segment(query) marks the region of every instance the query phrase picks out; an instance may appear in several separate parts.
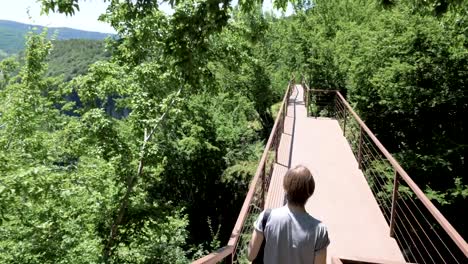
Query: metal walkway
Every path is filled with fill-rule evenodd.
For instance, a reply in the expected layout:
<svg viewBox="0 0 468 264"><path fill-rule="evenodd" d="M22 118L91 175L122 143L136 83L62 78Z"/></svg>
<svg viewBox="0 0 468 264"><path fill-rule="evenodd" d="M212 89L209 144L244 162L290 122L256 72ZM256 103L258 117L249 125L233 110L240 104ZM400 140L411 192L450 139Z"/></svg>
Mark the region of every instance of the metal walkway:
<svg viewBox="0 0 468 264"><path fill-rule="evenodd" d="M389 236L389 227L362 173L337 121L326 118L318 119L307 116L305 105L303 101L303 88L297 84L289 100L287 116L291 118L285 120L285 128L280 145L280 157L292 151L291 162L291 167L300 164L307 166L313 173L316 183L316 191L306 204L306 209L310 214L324 222L328 228L331 243L328 249L328 264L331 260L329 256L353 257L363 259L377 259L405 263L404 258L395 240ZM265 207L272 208L283 206L284 202L284 191L282 185L282 180L287 168L276 163L273 173Z"/></svg>
<svg viewBox="0 0 468 264"><path fill-rule="evenodd" d="M306 210L314 217L321 220L328 227L330 242L327 253L327 264L367 263L380 264L417 263L468 263L468 244L453 227L359 117L339 91L310 89L304 80L299 86L293 78L288 85L270 135L230 237L225 246L193 262L194 264L219 263L248 263L246 256L247 248L253 229L253 222L264 208L277 208L285 205L285 194L283 188L283 178L288 169L300 164L307 166L313 174L316 184L315 192L306 205Z"/></svg>

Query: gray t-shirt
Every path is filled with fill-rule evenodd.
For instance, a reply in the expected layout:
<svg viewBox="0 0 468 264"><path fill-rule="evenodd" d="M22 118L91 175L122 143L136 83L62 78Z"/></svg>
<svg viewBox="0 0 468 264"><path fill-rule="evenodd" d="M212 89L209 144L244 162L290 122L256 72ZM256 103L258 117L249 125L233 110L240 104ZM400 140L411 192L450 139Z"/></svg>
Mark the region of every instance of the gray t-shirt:
<svg viewBox="0 0 468 264"><path fill-rule="evenodd" d="M330 242L328 236L328 231L324 224L307 213L301 212L294 212L290 211L287 205L280 208L273 209L266 224L264 235L266 239L266 243L264 251L264 263L269 264L283 263L298 264L310 264L314 263L314 259L316 252L328 246ZM262 221L264 213L262 211L254 225L256 230L263 233Z"/></svg>

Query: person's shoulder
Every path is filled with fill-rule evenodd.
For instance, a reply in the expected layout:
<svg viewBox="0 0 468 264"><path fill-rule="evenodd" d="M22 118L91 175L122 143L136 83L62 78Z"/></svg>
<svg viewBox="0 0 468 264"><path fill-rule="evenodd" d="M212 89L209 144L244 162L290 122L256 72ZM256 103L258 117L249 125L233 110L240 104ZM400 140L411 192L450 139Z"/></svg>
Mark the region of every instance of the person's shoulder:
<svg viewBox="0 0 468 264"><path fill-rule="evenodd" d="M269 222L273 222L277 223L278 222L282 222L288 219L288 212L287 208L283 207L278 207L280 208L275 208L271 209L269 218Z"/></svg>
<svg viewBox="0 0 468 264"><path fill-rule="evenodd" d="M327 227L323 222L319 220L318 224L317 225L317 229L321 231L321 232L325 232L327 231Z"/></svg>
<svg viewBox="0 0 468 264"><path fill-rule="evenodd" d="M277 217L287 216L289 211L288 210L286 206L282 206L284 207L280 207L272 209L271 208L271 212L270 214L274 217L276 218Z"/></svg>
<svg viewBox="0 0 468 264"><path fill-rule="evenodd" d="M274 215L281 214L283 210L283 207L280 207L276 208L272 208L266 209L263 211L269 210L271 215L276 214Z"/></svg>
<svg viewBox="0 0 468 264"><path fill-rule="evenodd" d="M308 213L309 217L309 223L317 230L326 231L327 229L326 225L319 219L316 218L309 214Z"/></svg>

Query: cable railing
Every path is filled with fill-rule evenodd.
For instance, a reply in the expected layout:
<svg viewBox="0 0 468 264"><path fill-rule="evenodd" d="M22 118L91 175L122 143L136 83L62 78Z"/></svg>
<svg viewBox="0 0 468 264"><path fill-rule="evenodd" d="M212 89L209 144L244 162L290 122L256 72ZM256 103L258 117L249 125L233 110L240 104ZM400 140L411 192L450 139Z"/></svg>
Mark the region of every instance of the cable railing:
<svg viewBox="0 0 468 264"><path fill-rule="evenodd" d="M310 89L306 82L302 79L302 85L304 89L304 94L308 115L317 118L332 118L337 120L356 158L358 165L366 179L389 226L389 235L395 238L407 262L417 263L468 263L468 246L466 242L432 203L418 186L380 142L355 112L339 91L335 90L326 90Z"/></svg>
<svg viewBox="0 0 468 264"><path fill-rule="evenodd" d="M295 80L293 76L289 82L269 138L266 145L255 174L252 180L247 194L235 225L227 245L219 249L214 252L195 261L191 264L208 264L221 262L230 263L250 263L246 258L248 242L249 242L253 231L253 226L254 222L264 207L266 195L269 187L274 165L278 159L278 149L280 144L281 136L284 130L284 121L287 114L287 110L288 100L295 84Z"/></svg>

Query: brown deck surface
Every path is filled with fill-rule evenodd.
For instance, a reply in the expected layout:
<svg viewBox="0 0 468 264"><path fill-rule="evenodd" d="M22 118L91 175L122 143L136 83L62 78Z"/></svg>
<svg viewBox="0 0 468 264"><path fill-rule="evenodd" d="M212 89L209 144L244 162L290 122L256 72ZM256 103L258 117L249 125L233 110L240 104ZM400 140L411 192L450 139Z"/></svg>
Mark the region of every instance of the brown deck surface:
<svg viewBox="0 0 468 264"><path fill-rule="evenodd" d="M287 115L286 115L284 123L284 130L282 134L278 151L278 163L274 164L273 172L265 204L265 208L275 208L280 207L284 205L284 200L283 179L286 172L287 172L290 160L291 150L291 144L293 131L294 121L294 99L290 99L288 103ZM295 98L292 95L291 98Z"/></svg>
<svg viewBox="0 0 468 264"><path fill-rule="evenodd" d="M307 117L302 95L302 86L296 86L288 105L288 117L285 121L285 130L281 140L278 164L275 165L266 203L267 208L279 207L283 205L284 193L282 186L282 180L287 169L289 154L292 150L291 164L292 168L299 163L305 165L313 172L316 183L316 191L306 205L306 209L310 214L324 222L328 228L331 243L328 249L328 264L332 256L362 258L404 262L404 258L394 239L389 236L389 228L367 183L362 173L359 169L354 156L336 120Z"/></svg>
<svg viewBox="0 0 468 264"><path fill-rule="evenodd" d="M284 166L279 164L275 164L274 166L272 178L270 184L269 190L267 195L267 199L265 204L265 208L275 208L280 207L284 205L284 199L283 180L284 176L288 169L288 168Z"/></svg>

